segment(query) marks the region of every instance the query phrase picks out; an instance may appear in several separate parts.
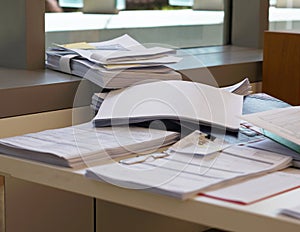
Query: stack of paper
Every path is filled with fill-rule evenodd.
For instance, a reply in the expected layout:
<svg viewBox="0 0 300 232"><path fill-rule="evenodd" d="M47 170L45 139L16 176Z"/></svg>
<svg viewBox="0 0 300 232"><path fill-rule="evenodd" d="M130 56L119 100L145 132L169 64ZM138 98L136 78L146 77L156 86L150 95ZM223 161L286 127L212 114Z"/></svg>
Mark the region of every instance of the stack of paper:
<svg viewBox="0 0 300 232"><path fill-rule="evenodd" d="M80 125L50 130L18 136L8 138L0 139L0 153L6 154L12 156L66 167L79 168L97 164L104 160L129 154L155 151L157 149L161 147L175 142L179 136L177 133L151 129L132 127L120 127L94 128L91 123L86 123Z"/></svg>
<svg viewBox="0 0 300 232"><path fill-rule="evenodd" d="M108 93L109 92L106 92L102 93L94 93L92 97L91 108L94 114L95 115L96 115L100 107Z"/></svg>
<svg viewBox="0 0 300 232"><path fill-rule="evenodd" d="M106 164L87 169L86 176L89 178L101 181L105 181L118 186L133 189L139 189L168 195L183 199L192 197L209 187L222 185L222 184L251 177L256 175L270 172L288 167L291 163L291 158L283 155L241 146L233 146L226 149L222 152L217 152L213 154L201 156L199 155L189 155L177 153L168 156L156 159L157 155L153 155L154 158L145 159L141 162L131 164L117 163Z"/></svg>
<svg viewBox="0 0 300 232"><path fill-rule="evenodd" d="M246 78L243 80L242 81L230 86L222 87L222 89L233 93L246 96L252 93L252 87L250 83L248 78Z"/></svg>
<svg viewBox="0 0 300 232"><path fill-rule="evenodd" d="M251 89L252 88L248 79L249 78L245 78L244 80L231 86L224 87L220 88L226 91L245 96L250 94L252 92ZM91 107L93 111L95 114L96 115L100 107L104 100L104 99L107 95L107 93L94 93L92 100Z"/></svg>
<svg viewBox="0 0 300 232"><path fill-rule="evenodd" d="M80 43L61 45L55 45L46 50L46 56L47 54L46 65L48 68L79 76L85 78L106 89L116 89L151 80L181 80L181 74L166 66L169 64L178 62L182 59L177 57L174 49L159 47L153 47L147 48L129 36L125 35L108 41L94 43Z"/></svg>
<svg viewBox="0 0 300 232"><path fill-rule="evenodd" d="M187 81L180 81L173 80L169 81L159 81L132 86L124 89L110 91L102 103L97 115L93 120L95 125L98 127L113 125L120 125L132 123L138 123L157 120L169 120L178 121L181 126L185 124L199 125L211 126L236 131L239 129L243 103L243 97L208 85Z"/></svg>

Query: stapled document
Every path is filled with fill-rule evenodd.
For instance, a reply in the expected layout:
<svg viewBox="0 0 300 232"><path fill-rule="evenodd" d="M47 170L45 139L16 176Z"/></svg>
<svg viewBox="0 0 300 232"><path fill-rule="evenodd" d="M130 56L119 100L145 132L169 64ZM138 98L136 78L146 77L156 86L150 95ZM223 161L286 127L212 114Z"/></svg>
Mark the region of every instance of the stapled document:
<svg viewBox="0 0 300 232"><path fill-rule="evenodd" d="M165 152L169 154L178 153L190 155L207 155L215 153L215 152L223 150L231 145L224 140L215 137L211 137L204 133L198 130L197 130L185 137L170 147L169 146L168 150Z"/></svg>

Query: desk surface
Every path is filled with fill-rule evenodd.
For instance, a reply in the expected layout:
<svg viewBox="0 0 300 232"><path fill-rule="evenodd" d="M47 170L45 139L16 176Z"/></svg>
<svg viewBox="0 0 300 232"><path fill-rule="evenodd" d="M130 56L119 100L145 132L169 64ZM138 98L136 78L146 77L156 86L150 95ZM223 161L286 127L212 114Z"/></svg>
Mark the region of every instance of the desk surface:
<svg viewBox="0 0 300 232"><path fill-rule="evenodd" d="M0 170L3 175L38 184L47 186L51 188L58 189L80 194L86 196L103 200L159 214L213 227L221 228L231 231L300 231L300 220L289 218L284 216L278 215L278 210L283 207L289 207L299 203L300 195L300 189L295 190L249 205L245 206L217 200L201 196L185 201L162 195L142 191L126 189L88 179L84 175L84 170L75 171L70 169L53 166L10 157L4 155L0 155ZM61 115L57 118L53 119L49 113L36 115L34 122L38 119L42 119L44 123L48 124L53 121L62 121ZM34 125L35 129L46 129L43 127L39 127L36 123L26 121L24 118L21 118L22 123L30 127ZM247 103L251 105L253 98L249 98ZM279 107L275 101L275 107ZM16 123L18 119L12 119ZM254 107L257 108L257 103Z"/></svg>
<svg viewBox="0 0 300 232"><path fill-rule="evenodd" d="M83 176L84 170L72 170L9 157L0 155L0 170L5 175L47 186L80 194L99 199L168 216L213 227L221 228L232 231L299 231L300 229L300 220L292 219L284 216L278 215L278 210L283 207L288 207L299 203L300 195L300 188L262 201L246 206L221 201L199 196L189 200L183 201L170 197L142 191L126 189L88 179Z"/></svg>

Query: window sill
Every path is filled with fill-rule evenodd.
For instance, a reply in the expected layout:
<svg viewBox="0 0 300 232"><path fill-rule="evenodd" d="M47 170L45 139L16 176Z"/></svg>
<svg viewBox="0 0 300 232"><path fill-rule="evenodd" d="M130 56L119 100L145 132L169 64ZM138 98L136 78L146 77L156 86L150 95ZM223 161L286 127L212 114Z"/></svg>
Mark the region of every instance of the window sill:
<svg viewBox="0 0 300 232"><path fill-rule="evenodd" d="M74 107L74 100L76 97L76 107L79 106L89 105L93 93L99 91L99 88L88 82L81 81L82 79L77 77L50 70L42 70L30 71L0 68L0 105L1 107L0 118L50 111ZM181 54L187 60L180 65L175 65L173 68L182 73L185 78L198 82L214 85L224 86L233 84L247 77L249 78L250 82L260 82L262 79L262 51L258 49L247 48L231 46L216 46L212 47L182 49ZM76 94L79 86L85 89L85 95L80 97L80 102Z"/></svg>

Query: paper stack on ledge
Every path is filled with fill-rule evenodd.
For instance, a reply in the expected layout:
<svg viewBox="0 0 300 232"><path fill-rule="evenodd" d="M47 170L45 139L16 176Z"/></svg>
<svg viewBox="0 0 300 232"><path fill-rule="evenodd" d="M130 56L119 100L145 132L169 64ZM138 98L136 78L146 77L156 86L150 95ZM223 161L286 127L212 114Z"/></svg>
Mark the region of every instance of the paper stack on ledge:
<svg viewBox="0 0 300 232"><path fill-rule="evenodd" d="M85 78L106 89L114 89L126 87L135 84L151 80L182 80L181 74L168 67L166 65L179 62L181 58L176 56L176 52L174 49L159 47L155 47L147 48L129 36L124 34L123 36L107 41L95 43L78 43L62 45L55 45L46 50L46 66L51 69L79 76Z"/></svg>

